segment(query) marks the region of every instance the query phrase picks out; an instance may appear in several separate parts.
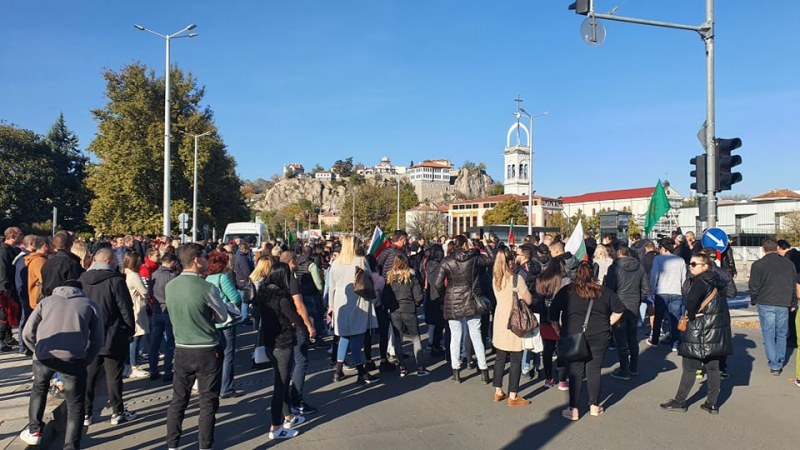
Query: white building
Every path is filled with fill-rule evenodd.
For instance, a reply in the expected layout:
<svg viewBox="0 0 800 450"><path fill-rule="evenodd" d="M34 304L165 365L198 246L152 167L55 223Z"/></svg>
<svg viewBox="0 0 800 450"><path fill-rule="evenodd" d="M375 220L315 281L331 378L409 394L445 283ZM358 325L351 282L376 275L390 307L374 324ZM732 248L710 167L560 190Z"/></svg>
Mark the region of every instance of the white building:
<svg viewBox="0 0 800 450"><path fill-rule="evenodd" d="M636 220L642 229L651 197L656 187L640 188L594 192L573 196L560 197L564 211L570 217L580 211L588 217L594 216L604 211L624 211L632 213L632 220ZM668 233L677 227L678 219L678 213L683 203L684 197L672 187L668 181L664 181L663 185L672 209L654 226L653 233Z"/></svg>
<svg viewBox="0 0 800 450"><path fill-rule="evenodd" d="M425 160L418 164L411 166L408 171L408 175L411 182L436 182L449 183L452 169L452 163L448 160L443 159L439 160Z"/></svg>
<svg viewBox="0 0 800 450"><path fill-rule="evenodd" d="M536 195L532 196L533 208L528 209L528 195L503 194L495 196L457 202L449 205L450 230L454 234L466 233L469 228L493 225L508 225L506 224L486 224L483 220L484 214L493 208L499 203L512 197L521 202L527 213L532 214L531 221L533 227L544 227L548 219L553 215L560 214L562 209L561 200ZM527 226L527 221L514 225Z"/></svg>
<svg viewBox="0 0 800 450"><path fill-rule="evenodd" d="M336 178L335 174L333 172L327 171L322 171L314 174L315 179L324 180L330 181Z"/></svg>

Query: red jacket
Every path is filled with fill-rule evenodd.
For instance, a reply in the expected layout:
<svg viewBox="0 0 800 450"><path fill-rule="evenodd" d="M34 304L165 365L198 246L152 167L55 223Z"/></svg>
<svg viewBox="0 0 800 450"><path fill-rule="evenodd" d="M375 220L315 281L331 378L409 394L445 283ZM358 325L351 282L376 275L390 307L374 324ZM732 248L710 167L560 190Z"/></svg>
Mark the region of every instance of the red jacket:
<svg viewBox="0 0 800 450"><path fill-rule="evenodd" d="M139 270L139 275L146 280L150 280L154 271L158 269L158 263L154 262L148 258L145 258L144 261Z"/></svg>

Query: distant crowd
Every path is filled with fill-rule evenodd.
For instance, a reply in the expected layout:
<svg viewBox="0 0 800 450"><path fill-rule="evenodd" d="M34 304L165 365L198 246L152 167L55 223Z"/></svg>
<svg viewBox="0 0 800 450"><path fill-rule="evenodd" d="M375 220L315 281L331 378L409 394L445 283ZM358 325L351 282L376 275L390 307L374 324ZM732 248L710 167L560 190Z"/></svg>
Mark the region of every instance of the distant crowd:
<svg viewBox="0 0 800 450"><path fill-rule="evenodd" d="M40 443L47 392L64 398L68 409L65 449L80 448L82 430L96 422L101 406L95 407L95 388L103 372L111 409L110 423L115 426L138 418L124 406L123 378L144 378L173 385L165 432L167 448L178 448L183 431L183 420L192 392L199 394L198 442L201 449L212 449L219 398L236 398L234 363L238 330L255 329L259 340L251 356L254 366L270 366L274 377L267 438L284 440L298 435L306 416L317 412L305 386L310 349L329 350L333 383L343 383L353 371L357 384L377 384L389 377L427 376L444 358L454 383L462 383L465 371L475 370L481 382L494 386L492 401L523 408L531 403L520 390L521 376L542 380L543 386L569 392L563 418L580 420L583 383L587 385L589 416L603 415L601 367L607 352L616 352L619 364L609 376L625 382L639 375L639 346L665 346L682 357L682 375L675 396L659 406L667 411L686 411L690 392L697 379L706 379L708 393L701 409L717 415L723 381L729 377L727 358L741 351L734 346L727 300L737 296L733 252L701 247L691 231L649 241L636 234L629 241L610 236L582 236L587 255L572 255L559 235L531 235L518 245L504 243L493 234L471 239L462 235L426 240L397 229L382 247L350 235L306 242L248 241L181 243L163 237L118 236L86 242L63 230L50 237L23 234L19 228L6 228L0 254L0 350L32 356L33 377L29 425L19 437L31 446ZM800 288L800 253L786 242L768 238L762 244L764 255L750 267L750 302L757 306L770 373L780 375L786 363L787 346L798 345L796 309Z"/></svg>

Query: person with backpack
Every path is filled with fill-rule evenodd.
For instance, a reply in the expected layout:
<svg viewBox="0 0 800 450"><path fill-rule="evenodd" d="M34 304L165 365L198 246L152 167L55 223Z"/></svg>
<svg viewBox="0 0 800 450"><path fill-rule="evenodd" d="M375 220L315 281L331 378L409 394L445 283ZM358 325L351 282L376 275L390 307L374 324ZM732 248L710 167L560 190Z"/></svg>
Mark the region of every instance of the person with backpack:
<svg viewBox="0 0 800 450"><path fill-rule="evenodd" d="M493 399L495 403L507 399L507 406L528 406L531 402L518 395L521 373L522 349L523 351L522 338L513 333L509 328L509 322L517 299L522 300L526 306L531 304L532 300L531 295L522 276L514 273L514 253L506 247L497 252L493 272L493 288L497 303L494 315L493 334L492 343L496 351L496 358L494 366L494 381L495 393ZM507 359L510 360L509 382L508 395L503 390L503 376Z"/></svg>

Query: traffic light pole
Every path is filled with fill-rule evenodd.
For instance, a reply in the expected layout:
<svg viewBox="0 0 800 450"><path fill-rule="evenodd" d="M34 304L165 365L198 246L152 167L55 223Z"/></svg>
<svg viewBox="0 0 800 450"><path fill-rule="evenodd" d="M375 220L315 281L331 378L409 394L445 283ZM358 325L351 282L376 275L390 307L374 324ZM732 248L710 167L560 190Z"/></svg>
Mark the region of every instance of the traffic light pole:
<svg viewBox="0 0 800 450"><path fill-rule="evenodd" d="M618 16L613 14L594 13L593 1L581 1L576 3L581 11L575 10L580 14L584 14L599 19L694 31L698 32L704 40L706 53L706 88L707 94L705 132L706 168L706 175L708 191L706 198L708 209L708 227L715 227L717 216L715 190L717 183L716 169L718 165L718 157L715 142L715 112L714 79L714 0L706 0L706 20L703 24L696 26Z"/></svg>

